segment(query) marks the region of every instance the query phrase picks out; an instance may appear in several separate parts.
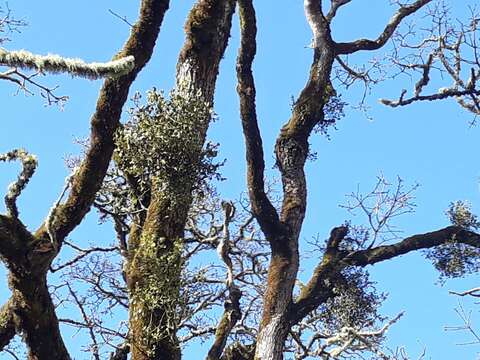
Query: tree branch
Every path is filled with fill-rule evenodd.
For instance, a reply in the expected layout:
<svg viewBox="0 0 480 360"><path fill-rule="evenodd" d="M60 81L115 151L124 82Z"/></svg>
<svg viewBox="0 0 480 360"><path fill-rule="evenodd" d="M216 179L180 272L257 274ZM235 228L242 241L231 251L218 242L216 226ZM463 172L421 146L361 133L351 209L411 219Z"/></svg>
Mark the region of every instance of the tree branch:
<svg viewBox="0 0 480 360"><path fill-rule="evenodd" d="M417 250L435 247L446 243L455 239L455 242L466 244L476 248L480 248L480 235L476 233L457 226L451 226L432 232L414 235L403 240L395 244L389 245L379 246L371 249L354 251L341 260L348 265L365 266L374 264L382 261L391 259L408 253Z"/></svg>
<svg viewBox="0 0 480 360"><path fill-rule="evenodd" d="M150 59L166 11L169 5L169 0L142 0L139 20L132 29L130 36L123 48L115 57L115 59L131 56L135 57L135 67L128 74L115 79L107 79L102 88L97 103L96 110L91 119L90 147L76 174L73 178L70 194L65 204L59 206L52 224L51 229L55 234L57 241L63 240L81 221L92 205L96 193L101 185L110 161L114 146L113 135L118 126L123 105L127 99L130 86L135 79L137 75ZM37 231L37 236L46 238L47 230L45 224Z"/></svg>
<svg viewBox="0 0 480 360"><path fill-rule="evenodd" d="M450 98L459 98L468 95L480 96L480 90L474 89L460 90L452 88L441 88L438 93L434 94L424 95L416 95L412 97L405 99L406 90L402 91L400 97L396 100L380 99L379 101L383 104L392 107L405 106L418 101L432 101L445 99ZM473 109L469 109L473 112L476 111Z"/></svg>
<svg viewBox="0 0 480 360"><path fill-rule="evenodd" d="M0 257L2 260L6 260L7 267L12 264L18 265L16 259L26 250L27 244L32 243L34 239L25 226L20 220L6 216L0 214Z"/></svg>
<svg viewBox="0 0 480 360"><path fill-rule="evenodd" d="M457 242L480 248L480 235L457 226L450 226L440 230L423 234L414 235L392 245L386 245L364 250L350 251L339 249L338 247L347 234L344 227L334 228L327 243L327 249L320 264L315 269L311 278L302 290L296 301L290 309L290 322L295 324L329 298L335 296L333 288L340 278L342 270L348 266L364 266L395 258L413 251L431 248L445 244L453 239Z"/></svg>
<svg viewBox="0 0 480 360"><path fill-rule="evenodd" d="M480 287L476 287L462 292L450 291L448 292L451 294L463 297L468 295L469 296L476 297L480 297Z"/></svg>
<svg viewBox="0 0 480 360"><path fill-rule="evenodd" d="M418 0L410 5L402 6L399 9L390 20L381 34L374 40L364 39L360 39L353 42L345 43L336 43L335 45L336 55L345 54L350 54L362 50L376 50L384 46L385 44L391 37L403 19L408 16L414 13L422 7L431 2L433 0Z"/></svg>
<svg viewBox="0 0 480 360"><path fill-rule="evenodd" d="M331 3L332 3L329 11L326 17L327 21L330 22L331 22L334 17L335 17L337 12L340 7L345 5L351 2L351 0L332 0Z"/></svg>
<svg viewBox="0 0 480 360"><path fill-rule="evenodd" d="M330 77L334 56L334 52L329 25L322 12L319 1L305 0L304 5L306 17L314 37L314 51L313 62L311 66L309 79L294 106L292 115L289 120L283 127L277 140L275 149L278 165L281 173L284 192L284 197L282 205L281 220L290 226L294 233L299 231L304 216L306 205L306 182L303 168L308 154L308 139L315 126L319 126L321 130L325 130L329 124L324 121L324 106L335 93L330 82Z"/></svg>
<svg viewBox="0 0 480 360"><path fill-rule="evenodd" d="M103 77L118 77L126 74L134 68L136 59L132 56L126 56L109 62L101 63L97 62L91 63L87 63L80 59L64 58L58 55L48 55L44 56L34 54L24 50L14 51L10 51L0 48L0 65L25 69L31 69L42 72L59 73L68 73L72 75L94 80Z"/></svg>
<svg viewBox="0 0 480 360"><path fill-rule="evenodd" d="M224 235L217 248L220 257L227 267L227 276L226 283L228 290L228 299L225 300L224 307L224 311L215 331L215 339L207 355L207 360L218 360L222 354L231 331L242 315L240 305L240 299L242 295L241 291L233 282L234 278L232 261L230 255L230 233L228 228L236 210L230 202L222 202L222 207L224 211Z"/></svg>
<svg viewBox="0 0 480 360"><path fill-rule="evenodd" d="M265 191L264 176L264 171L265 165L264 160L262 139L258 125L255 101L255 95L256 93L254 79L252 72L252 65L256 51L256 19L255 10L251 0L240 0L239 5L241 36L241 42L237 60L237 76L238 82L237 89L240 99L240 111L244 137L245 136L247 169L247 183L252 210L263 231L269 239L279 225L279 218L276 210L268 198Z"/></svg>

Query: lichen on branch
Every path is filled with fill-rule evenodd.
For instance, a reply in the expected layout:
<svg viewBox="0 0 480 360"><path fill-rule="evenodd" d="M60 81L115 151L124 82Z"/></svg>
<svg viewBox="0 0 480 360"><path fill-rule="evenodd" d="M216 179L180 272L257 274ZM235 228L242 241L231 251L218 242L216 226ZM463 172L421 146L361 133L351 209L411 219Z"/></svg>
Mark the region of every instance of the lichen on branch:
<svg viewBox="0 0 480 360"><path fill-rule="evenodd" d="M0 65L20 68L52 73L68 73L73 76L78 76L93 80L105 77L118 77L126 74L134 68L135 64L135 58L131 55L107 62L96 62L88 63L81 59L67 58L54 54L42 55L37 55L25 50L9 51L0 47Z"/></svg>

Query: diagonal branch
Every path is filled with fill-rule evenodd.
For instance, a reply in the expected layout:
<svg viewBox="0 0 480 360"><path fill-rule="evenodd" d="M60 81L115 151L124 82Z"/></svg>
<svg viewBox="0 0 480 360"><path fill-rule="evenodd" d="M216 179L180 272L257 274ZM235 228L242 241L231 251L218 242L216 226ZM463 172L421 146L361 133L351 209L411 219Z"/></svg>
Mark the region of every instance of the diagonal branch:
<svg viewBox="0 0 480 360"><path fill-rule="evenodd" d="M254 8L251 0L240 0L239 5L241 36L241 42L237 60L237 74L238 82L237 89L240 99L240 107L241 119L246 147L247 175L247 182L252 211L267 237L270 237L275 232L275 228L279 226L279 221L277 212L265 193L264 174L265 167L262 140L258 124L256 111L255 98L256 93L254 79L252 72L252 63L254 59L256 51L256 17Z"/></svg>
<svg viewBox="0 0 480 360"><path fill-rule="evenodd" d="M480 234L467 230L457 226L450 226L439 230L427 233L414 235L403 240L395 244L389 245L379 246L371 249L354 251L346 256L343 260L346 264L360 266L372 265L376 263L394 258L416 250L431 248L442 245L453 239L457 242L472 246L476 248L480 248Z"/></svg>
<svg viewBox="0 0 480 360"><path fill-rule="evenodd" d="M116 59L134 55L135 61L135 67L128 74L115 79L107 79L102 88L97 103L96 110L91 119L90 147L84 159L72 180L71 189L69 196L65 203L56 210L56 215L52 222L51 231L55 233L55 238L60 241L78 225L89 210L101 185L109 164L114 147L113 135L118 126L123 105L127 99L130 86L135 79L137 75L150 59L165 13L169 6L169 0L142 0L139 20L132 29L130 36L123 48L115 57ZM47 230L45 224L37 232L38 237L48 237Z"/></svg>
<svg viewBox="0 0 480 360"><path fill-rule="evenodd" d="M403 6L397 11L386 26L381 34L375 40L365 39L361 39L347 43L335 43L336 54L349 54L364 50L372 51L370 50L376 50L384 46L394 33L397 28L404 18L414 13L433 0L418 0L409 5Z"/></svg>

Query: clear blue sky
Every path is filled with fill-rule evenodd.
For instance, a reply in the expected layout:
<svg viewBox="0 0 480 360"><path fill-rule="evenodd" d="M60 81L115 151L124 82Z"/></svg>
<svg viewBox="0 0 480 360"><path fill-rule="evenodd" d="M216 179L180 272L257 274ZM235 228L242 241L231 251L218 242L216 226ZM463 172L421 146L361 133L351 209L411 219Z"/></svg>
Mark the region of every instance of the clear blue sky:
<svg viewBox="0 0 480 360"><path fill-rule="evenodd" d="M302 249L313 236L326 237L331 228L344 222L350 216L337 205L345 201L344 195L358 188L368 189L381 171L390 180L399 175L409 183L422 184L416 194L417 212L398 222L406 235L436 230L449 224L444 212L450 202L456 200L470 200L475 212L480 213L478 145L480 128L467 126L473 115L462 110L452 101L416 104L404 109L388 109L377 102L379 97L396 97L402 88L412 89L413 83L407 78L400 78L375 87L368 99L372 121L350 107L329 140L319 135L312 136L312 147L319 159L307 165L309 190L308 213L302 236ZM89 122L101 82L50 75L43 80L51 85L60 84L59 92L70 97L63 111L55 107L45 107L43 99L38 96L14 95L16 89L7 82L0 83L1 114L0 127L0 153L22 147L39 157L39 169L19 202L22 219L32 230L40 224L62 188L67 171L64 165L64 156L80 152L73 138L88 136ZM442 287L434 284L439 278L431 265L418 253L369 268L378 288L390 294L383 308L385 314L392 316L405 309L406 315L389 332L389 343L392 347L405 345L413 358L426 347L428 359L474 359L480 346L457 346L456 343L469 340L466 334L445 333L442 327L461 323L454 311L458 299L447 293L449 289L461 290L480 285L478 276L448 282ZM291 96L297 96L305 82L311 61L310 32L304 18L302 0L271 1L256 1L259 27L257 56L254 69L256 78L258 111L268 165L273 165L273 145L280 126L289 118ZM106 61L122 46L130 27L109 13L109 8L135 22L138 1L44 1L12 0L9 4L17 17L24 19L30 24L4 46L9 49L27 49L38 54L53 53L95 61ZM223 197L236 199L245 186L244 148L239 119L234 66L238 42L238 24L236 18L233 32L218 81L215 109L221 119L211 127L209 138L222 144L220 157L228 159L222 173L228 179L220 185ZM131 91L143 91L153 86L169 91L173 83L176 59L183 42L183 24L193 0L172 1L163 26L154 57L133 86ZM361 36L373 37L381 31L394 9L385 0L369 0L365 9L365 1L353 0L336 19L333 35L335 40L351 40ZM107 241L113 236L108 226L97 227L93 211L71 238L84 243L101 238ZM0 164L0 189L5 189L19 170L17 165ZM359 98L361 89L339 90L345 100L353 105ZM0 300L6 300L8 293L4 271L0 270ZM303 264L302 279L309 276L314 260ZM472 1L449 1L461 11ZM71 332L64 338L72 349L78 348ZM185 350L185 359L198 359L190 348ZM75 359L83 359L86 355L72 350ZM278 176L272 168L269 175Z"/></svg>

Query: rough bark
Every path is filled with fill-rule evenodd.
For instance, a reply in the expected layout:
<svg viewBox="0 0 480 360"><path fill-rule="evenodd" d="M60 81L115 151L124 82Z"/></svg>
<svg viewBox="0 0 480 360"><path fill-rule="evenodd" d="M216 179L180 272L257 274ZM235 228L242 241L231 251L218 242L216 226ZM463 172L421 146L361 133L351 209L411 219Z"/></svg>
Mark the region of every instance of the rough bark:
<svg viewBox="0 0 480 360"><path fill-rule="evenodd" d="M14 316L13 309L14 311L13 302L10 298L2 307L0 310L0 353L7 344L12 340L16 333Z"/></svg>
<svg viewBox="0 0 480 360"><path fill-rule="evenodd" d="M11 273L9 275L9 285L12 290L12 296L15 306L14 312L18 320L18 325L22 332L24 340L28 348L28 358L33 360L52 359L70 359L68 352L62 339L54 305L47 287L46 273L28 275Z"/></svg>
<svg viewBox="0 0 480 360"><path fill-rule="evenodd" d="M188 211L191 205L194 179L175 187L169 186L161 191L152 189L150 203L141 234L137 234L129 239L129 261L127 278L131 298L136 300L131 302L129 326L132 344L132 360L163 359L180 359L180 350L176 336L176 322L175 311L168 309L165 303L147 303L142 295L151 291L157 292L166 297L165 301L173 306L178 298L178 287L180 282L181 260L179 253ZM213 105L213 97L220 61L227 45L235 4L235 0L200 0L191 10L185 27L186 39L177 63L176 90L186 98L200 98L206 103ZM199 136L198 159L202 149L210 119L204 119Z"/></svg>
<svg viewBox="0 0 480 360"><path fill-rule="evenodd" d="M265 193L264 174L265 167L262 140L258 124L255 101L256 93L254 79L252 71L252 65L256 52L256 17L254 8L251 0L239 0L239 10L241 37L241 42L237 60L237 77L238 81L237 90L240 100L240 109L241 119L246 148L247 178L247 184L252 211L260 225L262 230L268 238L273 238L279 231L280 223L278 214L276 210Z"/></svg>

